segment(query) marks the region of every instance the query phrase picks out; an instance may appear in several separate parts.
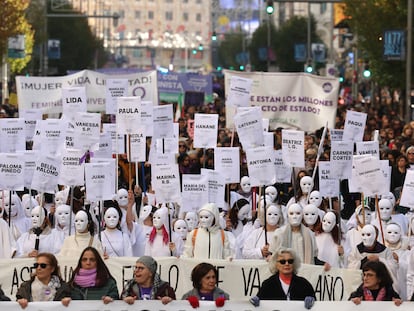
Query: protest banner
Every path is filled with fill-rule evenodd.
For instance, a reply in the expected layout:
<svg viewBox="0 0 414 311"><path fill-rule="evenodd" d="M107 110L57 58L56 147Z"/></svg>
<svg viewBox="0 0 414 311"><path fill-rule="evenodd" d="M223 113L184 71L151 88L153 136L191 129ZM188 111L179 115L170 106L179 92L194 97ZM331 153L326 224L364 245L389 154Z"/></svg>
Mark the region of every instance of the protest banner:
<svg viewBox="0 0 414 311"><path fill-rule="evenodd" d="M17 151L23 151L26 149L25 134L25 128L26 130L24 119L20 118L2 118L0 121L0 142L1 140L0 148L0 152L9 153L14 153Z"/></svg>
<svg viewBox="0 0 414 311"><path fill-rule="evenodd" d="M20 191L24 190L24 172L25 174L24 166L25 164L24 159L21 154L15 153L0 153L0 189L7 190Z"/></svg>
<svg viewBox="0 0 414 311"><path fill-rule="evenodd" d="M405 207L409 207L410 209L414 209L414 170L407 170L407 171L404 183L400 200L400 205Z"/></svg>
<svg viewBox="0 0 414 311"><path fill-rule="evenodd" d="M141 125L141 102L139 97L119 97L117 100L116 122L117 126L117 130L118 134L124 135L129 134L135 134L139 133Z"/></svg>
<svg viewBox="0 0 414 311"><path fill-rule="evenodd" d="M291 176L292 170L290 166L286 165L284 161L283 160L282 150L280 149L278 150L274 150L274 155L273 153L275 167L276 181L276 182L281 183L287 183L291 182Z"/></svg>
<svg viewBox="0 0 414 311"><path fill-rule="evenodd" d="M180 211L185 212L191 211L197 213L201 206L200 202L207 202L214 203L209 201L208 202L209 195L208 176L200 174L182 174L182 205Z"/></svg>
<svg viewBox="0 0 414 311"><path fill-rule="evenodd" d="M240 108L234 118L235 127L241 143L244 149L253 148L264 145L262 115L259 107L246 107L244 108Z"/></svg>
<svg viewBox="0 0 414 311"><path fill-rule="evenodd" d="M77 112L87 112L87 104L86 87L62 87L62 103L63 117L68 120L73 121L75 117Z"/></svg>
<svg viewBox="0 0 414 311"><path fill-rule="evenodd" d="M331 164L330 171L332 176L334 176L339 179L347 179L351 178L352 174L352 165L354 145L354 141L332 141L331 144L330 160Z"/></svg>
<svg viewBox="0 0 414 311"><path fill-rule="evenodd" d="M105 91L106 96L105 98L106 108L105 110L107 114L116 114L117 106L117 99L120 97L127 97L128 95L128 79L114 79L108 78L106 81L106 93Z"/></svg>
<svg viewBox="0 0 414 311"><path fill-rule="evenodd" d="M356 154L359 155L371 155L379 160L380 159L379 146L379 142L377 141L360 141L356 142Z"/></svg>
<svg viewBox="0 0 414 311"><path fill-rule="evenodd" d="M224 200L225 190L225 183L223 175L220 171L202 168L201 169L201 174L207 176L208 184L208 202L215 203L218 208L226 209L226 204Z"/></svg>
<svg viewBox="0 0 414 311"><path fill-rule="evenodd" d="M110 162L101 162L99 163L85 163L85 185L87 190L86 197L89 201L110 200L114 199L114 182L113 184L114 176L113 171Z"/></svg>
<svg viewBox="0 0 414 311"><path fill-rule="evenodd" d="M250 95L253 79L244 78L236 76L231 76L229 84L229 88L227 92L227 97L226 104L235 107L248 107L250 102Z"/></svg>
<svg viewBox="0 0 414 311"><path fill-rule="evenodd" d="M36 166L37 151L33 150L27 150L23 152L24 166L24 186L29 189L31 188L32 179Z"/></svg>
<svg viewBox="0 0 414 311"><path fill-rule="evenodd" d="M234 76L253 80L250 96L250 106L256 106L260 107L264 118L269 118L269 126L272 131L279 127L304 130L305 131L313 131L318 128L324 127L327 121L330 124L335 124L335 120L339 88L339 79L301 73L261 72L240 72L227 70L223 70L225 77L225 90L229 90L231 78ZM237 107L226 105L226 128L232 128Z"/></svg>
<svg viewBox="0 0 414 311"><path fill-rule="evenodd" d="M344 125L343 140L349 140L357 142L358 141L362 141L363 139L364 131L367 117L366 113L359 112L351 110L347 110L345 123Z"/></svg>
<svg viewBox="0 0 414 311"><path fill-rule="evenodd" d="M222 147L218 148L215 148L214 159L214 166L215 170L222 173L225 181L225 183L236 183L240 182L240 152L238 147Z"/></svg>
<svg viewBox="0 0 414 311"><path fill-rule="evenodd" d="M218 121L218 114L204 114L196 113L194 117L194 139L193 144L194 148L215 148L217 145Z"/></svg>
<svg viewBox="0 0 414 311"><path fill-rule="evenodd" d="M16 77L16 88L19 101L19 110L30 109L40 109L44 114L57 113L62 113L62 93L61 89L64 87L85 87L88 100L87 111L92 112L105 112L106 82L107 79L128 79L128 96L136 96L140 97L142 101L151 101L154 105L158 105L157 77L155 70L136 73L116 74L106 74L88 70L84 70L76 73L64 76L55 77L19 76Z"/></svg>
<svg viewBox="0 0 414 311"><path fill-rule="evenodd" d="M101 118L100 114L96 113L77 113L76 119L74 123L74 140L73 149L79 149L83 151L90 151L98 149L99 145L99 141L101 124Z"/></svg>
<svg viewBox="0 0 414 311"><path fill-rule="evenodd" d="M82 151L75 149L62 149L61 159L60 172L58 183L59 185L74 186L80 186L84 185L84 163L81 163L81 159L84 154Z"/></svg>
<svg viewBox="0 0 414 311"><path fill-rule="evenodd" d="M331 162L329 161L320 161L319 164L319 191L322 197L338 197L339 195L339 180L333 176L332 177L331 170Z"/></svg>
<svg viewBox="0 0 414 311"><path fill-rule="evenodd" d="M251 186L254 187L272 185L276 183L275 168L273 158L273 147L258 147L254 148L246 149L246 156L249 175Z"/></svg>
<svg viewBox="0 0 414 311"><path fill-rule="evenodd" d="M32 141L35 131L36 124L38 120L42 120L42 114L40 110L34 109L26 109L28 110L19 111L19 116L24 119L25 123L25 128L26 138L25 136L26 141Z"/></svg>
<svg viewBox="0 0 414 311"><path fill-rule="evenodd" d="M291 167L305 167L304 154L304 131L288 130L282 129L282 152L283 160L285 164Z"/></svg>
<svg viewBox="0 0 414 311"><path fill-rule="evenodd" d="M271 275L267 260L202 260L214 265L218 271L217 285L230 294L231 300L245 300L256 294L263 281ZM361 284L361 270L332 268L327 272L323 270L323 266L310 265L302 264L297 274L306 278L312 285L316 294L317 301L336 301L347 300L350 293ZM157 271L162 279L169 282L175 291L177 297L181 298L184 293L192 288L191 277L191 270L201 261L193 258L157 257L158 266ZM2 288L9 297L14 297L18 288L22 282L30 279L30 275L34 271L33 267L34 259L30 258L0 260L0 281ZM104 261L117 282L118 288L120 292L127 280L133 278L133 270L137 257L113 257ZM77 263L78 258L58 257L61 273L64 280L69 280ZM134 311L138 305L134 305Z"/></svg>
<svg viewBox="0 0 414 311"><path fill-rule="evenodd" d="M153 109L153 138L164 138L173 136L173 107L169 104L170 105L154 106Z"/></svg>
<svg viewBox="0 0 414 311"><path fill-rule="evenodd" d="M66 127L68 124L60 119L49 119L45 120L41 120L37 122L38 128L40 134L33 144L33 149L38 150L43 153L53 155L57 155L61 150L64 146L64 139L63 139L66 135L67 130Z"/></svg>
<svg viewBox="0 0 414 311"><path fill-rule="evenodd" d="M106 132L102 132L100 133L99 144L99 149L94 151L94 156L102 158L112 158L113 149L112 144L112 138L110 133Z"/></svg>
<svg viewBox="0 0 414 311"><path fill-rule="evenodd" d="M157 202L162 203L177 202L181 202L180 183L178 165L174 164L167 165L152 165L151 168L152 187L157 194Z"/></svg>
<svg viewBox="0 0 414 311"><path fill-rule="evenodd" d="M37 155L36 164L30 188L38 191L39 192L49 193L54 194L57 183L58 185L60 163L60 159L56 157L44 154L38 153Z"/></svg>

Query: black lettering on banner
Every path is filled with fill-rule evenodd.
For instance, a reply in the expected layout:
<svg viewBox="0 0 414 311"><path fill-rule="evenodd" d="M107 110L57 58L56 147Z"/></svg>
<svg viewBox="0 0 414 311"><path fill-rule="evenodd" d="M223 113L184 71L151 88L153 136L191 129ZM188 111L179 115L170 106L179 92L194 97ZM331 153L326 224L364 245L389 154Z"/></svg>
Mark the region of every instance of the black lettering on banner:
<svg viewBox="0 0 414 311"><path fill-rule="evenodd" d="M220 282L221 284L223 281L222 279L221 281L220 274L220 270L225 269L225 266L216 266L217 274L217 285L218 287Z"/></svg>
<svg viewBox="0 0 414 311"><path fill-rule="evenodd" d="M336 277L329 275L321 275L318 277L318 281L315 288L315 293L317 297L317 300L324 301L334 301L343 299L344 291L344 283L341 277Z"/></svg>
<svg viewBox="0 0 414 311"><path fill-rule="evenodd" d="M258 268L249 268L248 278L246 283L246 276L244 268L242 268L242 271L244 283L244 295L247 296L251 296L253 292L253 289L259 290L261 284L260 280L260 276Z"/></svg>
<svg viewBox="0 0 414 311"><path fill-rule="evenodd" d="M70 266L68 267L69 266L64 266L62 274L62 279L66 282L67 282L71 279L74 269L74 268Z"/></svg>
<svg viewBox="0 0 414 311"><path fill-rule="evenodd" d="M122 279L121 281L123 285L122 288L125 288L126 283L133 277L134 277L134 267L130 265L126 265L128 266L122 266L121 271ZM125 272L127 270L129 275L129 273L131 273L129 277L125 277Z"/></svg>
<svg viewBox="0 0 414 311"><path fill-rule="evenodd" d="M177 290L179 279L179 269L177 265L171 265L168 272L168 281L170 285L174 290L175 291ZM174 276L175 274L175 283L173 286L173 282L174 278L171 276ZM172 272L172 270L175 270L175 272Z"/></svg>
<svg viewBox="0 0 414 311"><path fill-rule="evenodd" d="M12 283L10 295L13 295L15 289L17 291L18 288L20 287L21 283L22 282L30 280L30 279L32 272L32 267L24 267L20 270L20 274L17 270L17 268L14 268L13 273L12 280L11 285Z"/></svg>

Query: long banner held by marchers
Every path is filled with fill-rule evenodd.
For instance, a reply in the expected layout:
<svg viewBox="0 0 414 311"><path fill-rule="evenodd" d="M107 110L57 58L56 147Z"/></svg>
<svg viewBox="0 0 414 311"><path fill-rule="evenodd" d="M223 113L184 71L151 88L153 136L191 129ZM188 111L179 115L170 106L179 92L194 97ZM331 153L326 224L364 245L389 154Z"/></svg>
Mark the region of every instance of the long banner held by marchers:
<svg viewBox="0 0 414 311"><path fill-rule="evenodd" d="M58 113L62 113L62 88L78 87L84 86L86 90L87 100L87 110L90 112L104 112L106 99L106 79L128 79L128 96L135 96L140 97L142 101L151 101L154 105L158 105L157 76L156 71L148 71L136 73L110 75L88 70L84 70L76 73L64 76L54 77L34 77L16 76L16 83L17 93L19 100L19 111L30 109L37 109L42 110L43 114Z"/></svg>
<svg viewBox="0 0 414 311"><path fill-rule="evenodd" d="M269 119L269 128L273 130L279 127L304 130L305 131L313 131L325 126L327 122L330 126L334 125L336 113L339 88L339 80L334 78L325 77L301 73L274 73L252 72L240 72L224 70L225 78L225 89L229 89L231 76L237 76L253 80L250 96L250 106L260 106L263 114L263 118ZM226 120L228 129L233 126L233 118L236 112L237 107L230 105L226 105Z"/></svg>
<svg viewBox="0 0 414 311"><path fill-rule="evenodd" d="M218 269L218 286L230 294L231 300L246 300L250 297L256 295L263 281L271 275L269 270L268 263L264 260L206 260ZM329 271L324 271L323 266L307 265L303 264L297 273L309 280L315 289L317 301L334 301L347 300L351 292L355 290L361 283L361 270L339 269L333 268ZM158 272L163 280L168 281L175 290L177 298L180 299L184 293L192 289L191 272L194 266L198 264L201 260L170 257L156 257L158 264ZM0 259L0 283L6 295L14 300L16 292L22 282L30 279L30 275L34 271L33 264L36 260L28 258L24 259ZM126 281L133 278L133 269L137 258L127 257L109 258L105 262L115 278L120 292ZM76 265L78 259L72 259L66 258L58 258L63 280L69 280Z"/></svg>

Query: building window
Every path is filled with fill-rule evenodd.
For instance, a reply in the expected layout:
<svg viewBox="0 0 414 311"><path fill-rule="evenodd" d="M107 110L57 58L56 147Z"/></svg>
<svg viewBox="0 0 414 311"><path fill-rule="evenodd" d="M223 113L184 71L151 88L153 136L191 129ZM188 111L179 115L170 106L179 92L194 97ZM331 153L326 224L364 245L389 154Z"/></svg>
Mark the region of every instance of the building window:
<svg viewBox="0 0 414 311"><path fill-rule="evenodd" d="M152 11L148 11L148 19L153 20L154 18L154 12Z"/></svg>
<svg viewBox="0 0 414 311"><path fill-rule="evenodd" d="M201 22L202 21L202 17L200 13L197 13L196 16L196 20L197 22Z"/></svg>
<svg viewBox="0 0 414 311"><path fill-rule="evenodd" d="M141 11L135 11L135 19L140 19L141 17Z"/></svg>
<svg viewBox="0 0 414 311"><path fill-rule="evenodd" d="M188 21L189 19L189 14L186 12L184 12L182 16L183 21Z"/></svg>
<svg viewBox="0 0 414 311"><path fill-rule="evenodd" d="M169 21L173 20L173 12L169 11L168 11L166 12L165 13L165 19Z"/></svg>
<svg viewBox="0 0 414 311"><path fill-rule="evenodd" d="M202 4L203 1L201 0L196 0L197 5L198 4Z"/></svg>
<svg viewBox="0 0 414 311"><path fill-rule="evenodd" d="M327 8L327 3L321 3L320 6L320 14L324 14L326 12Z"/></svg>
<svg viewBox="0 0 414 311"><path fill-rule="evenodd" d="M125 11L124 10L120 10L119 13L120 18L125 18Z"/></svg>

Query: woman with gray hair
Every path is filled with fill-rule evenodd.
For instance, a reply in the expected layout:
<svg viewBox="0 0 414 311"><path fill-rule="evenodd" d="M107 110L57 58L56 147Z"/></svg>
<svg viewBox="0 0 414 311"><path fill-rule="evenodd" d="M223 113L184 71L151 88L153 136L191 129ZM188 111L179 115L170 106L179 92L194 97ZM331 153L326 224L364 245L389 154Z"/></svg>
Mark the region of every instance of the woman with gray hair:
<svg viewBox="0 0 414 311"><path fill-rule="evenodd" d="M303 300L305 303L305 308L310 309L316 299L315 292L310 282L296 274L301 264L299 257L296 255L294 250L289 248L278 248L269 261L269 268L273 275L264 281L257 294L257 299L270 300Z"/></svg>

